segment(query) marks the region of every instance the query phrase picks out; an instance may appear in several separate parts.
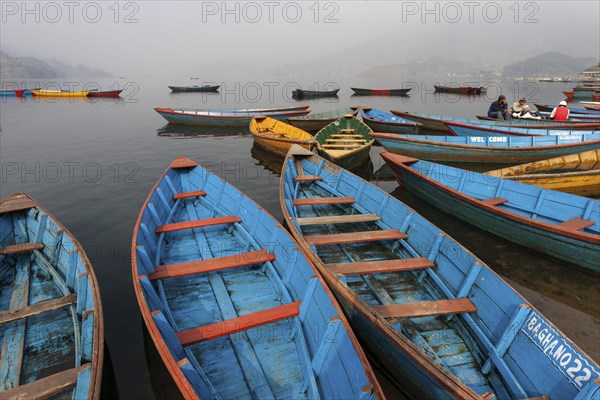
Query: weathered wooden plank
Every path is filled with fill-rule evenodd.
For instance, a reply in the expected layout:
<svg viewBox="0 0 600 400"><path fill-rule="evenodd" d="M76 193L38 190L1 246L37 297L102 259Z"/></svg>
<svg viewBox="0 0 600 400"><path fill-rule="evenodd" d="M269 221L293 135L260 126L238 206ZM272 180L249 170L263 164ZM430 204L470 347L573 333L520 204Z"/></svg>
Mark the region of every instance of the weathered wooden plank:
<svg viewBox="0 0 600 400"><path fill-rule="evenodd" d="M593 221L580 218L573 218L571 219L563 222L556 225L559 227L566 229L578 231L586 228L591 226L595 224L595 222Z"/></svg>
<svg viewBox="0 0 600 400"><path fill-rule="evenodd" d="M189 346L204 341L209 340L228 335L262 325L293 317L298 316L301 302L298 301L291 303L235 318L229 319L224 321L182 331L178 332L177 335L183 346Z"/></svg>
<svg viewBox="0 0 600 400"><path fill-rule="evenodd" d="M333 134L328 137L334 138L333 137L343 138L346 137L355 137L362 138L365 136L358 134Z"/></svg>
<svg viewBox="0 0 600 400"><path fill-rule="evenodd" d="M355 148L353 147L358 147L362 144L356 143L350 143L346 144L325 144L321 146L322 148L329 149L344 149L350 147Z"/></svg>
<svg viewBox="0 0 600 400"><path fill-rule="evenodd" d="M468 298L459 298L457 299L451 299L423 302L415 303L397 304L379 305L373 306L374 310L386 318L412 318L439 315L476 312L477 308Z"/></svg>
<svg viewBox="0 0 600 400"><path fill-rule="evenodd" d="M74 293L60 298L45 301L32 305L17 309L0 312L0 324L2 324L25 318L30 316L35 315L77 303L77 294Z"/></svg>
<svg viewBox="0 0 600 400"><path fill-rule="evenodd" d="M80 367L71 369L43 378L31 383L24 385L2 392L1 396L3 400L22 399L33 399L40 400L49 398L76 386L78 374L85 369L91 368L91 364L85 364Z"/></svg>
<svg viewBox="0 0 600 400"><path fill-rule="evenodd" d="M241 221L239 217L235 216L225 216L221 217L205 219L189 221L174 223L162 225L156 228L155 233L163 233L176 231L190 229L219 225L235 223Z"/></svg>
<svg viewBox="0 0 600 400"><path fill-rule="evenodd" d="M0 355L0 392L6 390L13 388L18 386L21 372L26 326L26 321L16 321L4 331L4 338ZM30 267L29 256L19 256L16 267L16 272L13 284L9 309L18 309L27 306L29 297L30 275Z"/></svg>
<svg viewBox="0 0 600 400"><path fill-rule="evenodd" d="M299 175L295 177L295 181L298 182L306 182L321 181L323 180L322 177L314 175Z"/></svg>
<svg viewBox="0 0 600 400"><path fill-rule="evenodd" d="M313 198L302 198L293 200L293 205L296 206L323 205L348 204L353 204L356 200L351 197L317 197Z"/></svg>
<svg viewBox="0 0 600 400"><path fill-rule="evenodd" d="M352 214L348 215L327 216L319 217L311 217L299 218L297 219L298 225L302 226L307 225L330 224L352 223L367 222L372 222L379 221L380 217L375 214Z"/></svg>
<svg viewBox="0 0 600 400"><path fill-rule="evenodd" d="M19 253L30 252L34 250L40 250L44 248L43 243L35 243L27 242L29 243L24 243L13 245L7 246L0 249L0 255L4 255L15 254Z"/></svg>
<svg viewBox="0 0 600 400"><path fill-rule="evenodd" d="M191 160L186 157L180 156L175 159L170 166L170 168L174 169L191 168L198 166L198 164Z"/></svg>
<svg viewBox="0 0 600 400"><path fill-rule="evenodd" d="M305 236L305 240L310 244L317 246L319 246L354 243L377 241L406 239L408 236L398 230L377 230L373 231L365 231L339 234L325 235L319 235Z"/></svg>
<svg viewBox="0 0 600 400"><path fill-rule="evenodd" d="M364 139L326 139L326 142L331 142L335 143L340 142L350 142L363 143L368 142Z"/></svg>
<svg viewBox="0 0 600 400"><path fill-rule="evenodd" d="M508 202L508 200L507 199L495 197L496 198L485 199L487 200L481 200L481 203L487 205L492 206L496 206Z"/></svg>
<svg viewBox="0 0 600 400"><path fill-rule="evenodd" d="M424 257L419 258L400 259L386 260L380 260L363 262L340 264L328 264L327 267L331 272L344 275L357 274L370 274L377 273L396 272L421 269L434 267L434 263Z"/></svg>
<svg viewBox="0 0 600 400"><path fill-rule="evenodd" d="M178 193L172 196L173 200L184 199L198 197L202 197L206 196L206 192L201 190L197 191L188 192Z"/></svg>
<svg viewBox="0 0 600 400"><path fill-rule="evenodd" d="M8 213L17 211L26 210L31 208L36 207L36 203L31 199L27 196L20 194L21 195L16 195L6 199L0 205L0 214Z"/></svg>
<svg viewBox="0 0 600 400"><path fill-rule="evenodd" d="M265 250L259 250L257 251L220 257L211 259L174 264L164 265L155 267L155 272L149 275L149 279L153 281L156 280L209 272L226 269L262 263L275 260L275 255Z"/></svg>

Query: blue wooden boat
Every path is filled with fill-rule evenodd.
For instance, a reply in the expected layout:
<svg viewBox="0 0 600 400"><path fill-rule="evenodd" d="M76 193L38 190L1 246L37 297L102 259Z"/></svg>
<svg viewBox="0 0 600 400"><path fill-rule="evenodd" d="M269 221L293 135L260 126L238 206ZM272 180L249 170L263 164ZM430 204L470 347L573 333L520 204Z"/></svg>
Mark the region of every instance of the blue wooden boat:
<svg viewBox="0 0 600 400"><path fill-rule="evenodd" d="M557 135L576 135L599 134L600 130L572 130L550 129L527 128L507 126L495 126L473 125L469 123L446 121L442 121L455 136L499 136L503 135L522 136Z"/></svg>
<svg viewBox="0 0 600 400"><path fill-rule="evenodd" d="M600 134L580 135L499 136L445 136L409 135L378 133L373 133L372 136L389 152L437 162L512 164L534 161L596 149L600 146Z"/></svg>
<svg viewBox="0 0 600 400"><path fill-rule="evenodd" d="M309 113L308 106L296 106L298 107L278 108L248 109L183 109L161 108L154 108L158 113L170 123L179 124L201 126L224 126L247 127L255 116L261 115L280 120L284 120L289 117L305 115Z"/></svg>
<svg viewBox="0 0 600 400"><path fill-rule="evenodd" d="M13 193L0 202L0 399L44 399L48 398L99 399L100 395L104 347L103 318L100 296L93 269L82 247L64 226L26 193Z"/></svg>
<svg viewBox="0 0 600 400"><path fill-rule="evenodd" d="M24 95L25 89L20 89L22 90L0 90L0 96L12 96L21 97Z"/></svg>
<svg viewBox="0 0 600 400"><path fill-rule="evenodd" d="M179 157L166 170L143 205L133 235L132 258L134 288L145 323L164 362L185 398L196 399L269 399L290 398L375 399L383 396L365 356L332 294L286 230L260 206L232 186L187 158Z"/></svg>
<svg viewBox="0 0 600 400"><path fill-rule="evenodd" d="M600 111L590 110L579 108L569 108L570 114L571 115L589 115L593 116L600 117ZM546 112L550 113L556 106L547 105L535 103L534 104L540 112Z"/></svg>
<svg viewBox="0 0 600 400"><path fill-rule="evenodd" d="M534 186L403 156L382 152L382 156L391 167L399 182L410 191L457 218L464 220L481 229L513 242L600 274L600 201L557 191L544 189Z"/></svg>
<svg viewBox="0 0 600 400"><path fill-rule="evenodd" d="M391 110L391 113L397 116L423 124L421 129L438 131L451 133L450 129L443 122L448 121L484 127L504 127L508 126L518 128L545 129L576 130L588 130L600 128L600 123L596 122L581 122L519 119L515 119L506 121L471 119L448 116Z"/></svg>
<svg viewBox="0 0 600 400"><path fill-rule="evenodd" d="M362 108L362 116L363 122L375 132L384 132L406 134L418 134L419 127L423 125L376 109L368 108Z"/></svg>
<svg viewBox="0 0 600 400"><path fill-rule="evenodd" d="M294 126L310 133L315 133L324 128L324 127L348 114L355 116L358 115L359 107L349 107L340 109L317 113L313 113L303 116L287 118L288 123Z"/></svg>
<svg viewBox="0 0 600 400"><path fill-rule="evenodd" d="M344 308L354 329L370 351L398 384L403 385L414 399L492 399L523 399L545 396L550 399L594 399L600 397L600 367L488 267L462 246L414 211L387 193L352 174L296 146L288 153L281 176L280 199L286 222L303 249L312 253L312 259Z"/></svg>

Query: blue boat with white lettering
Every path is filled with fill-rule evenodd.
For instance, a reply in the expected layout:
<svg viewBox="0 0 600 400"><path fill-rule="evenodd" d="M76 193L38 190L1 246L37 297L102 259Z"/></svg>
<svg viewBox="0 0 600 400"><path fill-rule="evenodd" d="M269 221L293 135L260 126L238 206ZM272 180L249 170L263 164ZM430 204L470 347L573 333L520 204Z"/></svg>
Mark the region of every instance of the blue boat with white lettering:
<svg viewBox="0 0 600 400"><path fill-rule="evenodd" d="M562 135L552 136L548 135L532 136L448 136L407 135L380 133L373 133L372 136L389 152L437 162L475 163L488 164L507 164L522 163L546 159L595 149L600 146L600 134L582 135Z"/></svg>
<svg viewBox="0 0 600 400"><path fill-rule="evenodd" d="M166 170L143 205L133 234L132 259L134 288L146 326L166 366L185 398L192 399L384 399L383 395L367 359L334 297L314 267L283 227L260 206L234 187L187 158L179 157Z"/></svg>
<svg viewBox="0 0 600 400"><path fill-rule="evenodd" d="M99 290L92 266L82 247L66 228L26 193L13 193L0 202L0 399L100 399L104 346L103 316Z"/></svg>
<svg viewBox="0 0 600 400"><path fill-rule="evenodd" d="M305 251L312 253L312 259L344 308L354 329L385 370L416 399L530 399L545 396L550 399L597 399L600 394L600 367L546 319L526 300L474 255L438 228L394 197L347 171L297 146L292 146L284 163L280 184L280 203L290 230Z"/></svg>
<svg viewBox="0 0 600 400"><path fill-rule="evenodd" d="M382 132L406 134L418 134L419 128L422 124L396 116L392 114L375 109L369 108L361 108L363 122L375 132Z"/></svg>
<svg viewBox="0 0 600 400"><path fill-rule="evenodd" d="M389 153L380 154L390 166L399 183L413 194L421 197L442 210L477 227L507 240L588 270L596 274L600 273L600 201L559 191L547 190L538 187L413 158Z"/></svg>
<svg viewBox="0 0 600 400"><path fill-rule="evenodd" d="M455 136L497 136L501 135L524 136L547 135L567 135L571 134L575 135L594 134L600 134L600 130L574 130L552 129L524 128L508 126L492 126L476 125L468 123L446 121L442 121Z"/></svg>

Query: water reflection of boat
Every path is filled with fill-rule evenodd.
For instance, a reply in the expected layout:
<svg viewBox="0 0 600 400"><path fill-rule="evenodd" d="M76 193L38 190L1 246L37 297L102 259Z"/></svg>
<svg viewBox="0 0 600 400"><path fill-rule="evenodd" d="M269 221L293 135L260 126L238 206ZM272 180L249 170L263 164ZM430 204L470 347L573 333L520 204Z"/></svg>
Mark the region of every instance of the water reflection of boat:
<svg viewBox="0 0 600 400"><path fill-rule="evenodd" d="M236 127L205 127L171 124L170 123L157 130L157 136L180 138L207 137L234 136L250 135L247 129Z"/></svg>
<svg viewBox="0 0 600 400"><path fill-rule="evenodd" d="M251 149L251 154L252 158L256 160L258 164L278 176L280 175L284 159L283 157L278 156L273 153L269 152L258 146L254 143Z"/></svg>
<svg viewBox="0 0 600 400"><path fill-rule="evenodd" d="M395 178L391 169L385 162L381 167L371 174L371 176L369 180L373 182L388 181L395 181Z"/></svg>
<svg viewBox="0 0 600 400"><path fill-rule="evenodd" d="M157 400L183 400L183 398L173 379L162 360L158 351L154 345L147 329L144 323L142 323L142 331L145 357L151 385L152 389Z"/></svg>

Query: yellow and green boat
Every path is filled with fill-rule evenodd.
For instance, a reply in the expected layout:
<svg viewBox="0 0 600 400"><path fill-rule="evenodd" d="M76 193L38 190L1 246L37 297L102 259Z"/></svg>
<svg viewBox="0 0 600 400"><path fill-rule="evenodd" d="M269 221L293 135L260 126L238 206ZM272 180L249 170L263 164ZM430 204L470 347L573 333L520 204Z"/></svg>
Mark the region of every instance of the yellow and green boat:
<svg viewBox="0 0 600 400"><path fill-rule="evenodd" d="M255 116L250 123L250 131L252 134L256 145L271 153L285 157L291 145L296 144L308 150L312 150L317 143L313 136L305 131L283 122L266 116Z"/></svg>
<svg viewBox="0 0 600 400"><path fill-rule="evenodd" d="M322 157L346 169L351 170L361 166L369 160L369 152L375 140L371 137L372 129L351 114L348 114L343 117L331 123L319 131L315 136L317 143L317 150Z"/></svg>
<svg viewBox="0 0 600 400"><path fill-rule="evenodd" d="M588 197L600 197L600 148L579 153L537 161L506 168L485 172L485 174L499 177L541 187L545 189L551 189Z"/></svg>

